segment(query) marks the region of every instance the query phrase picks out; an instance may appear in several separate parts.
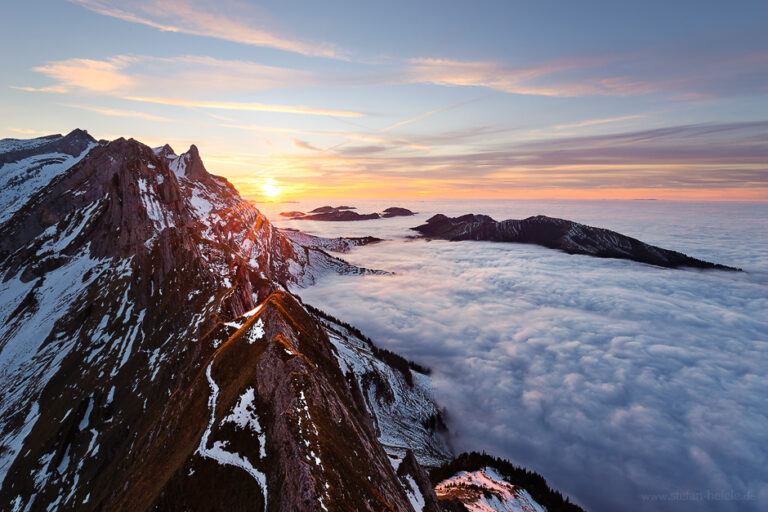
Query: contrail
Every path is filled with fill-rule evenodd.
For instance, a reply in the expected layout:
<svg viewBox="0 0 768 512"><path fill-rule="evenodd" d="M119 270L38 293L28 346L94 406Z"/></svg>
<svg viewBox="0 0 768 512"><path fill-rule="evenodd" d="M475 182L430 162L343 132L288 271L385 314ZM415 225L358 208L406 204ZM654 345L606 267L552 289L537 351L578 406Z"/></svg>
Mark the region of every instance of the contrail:
<svg viewBox="0 0 768 512"><path fill-rule="evenodd" d="M426 118L433 115L439 113L456 108L496 95L501 93L496 92L476 98L445 107L426 112L417 116L394 124L378 131L383 132Z"/></svg>

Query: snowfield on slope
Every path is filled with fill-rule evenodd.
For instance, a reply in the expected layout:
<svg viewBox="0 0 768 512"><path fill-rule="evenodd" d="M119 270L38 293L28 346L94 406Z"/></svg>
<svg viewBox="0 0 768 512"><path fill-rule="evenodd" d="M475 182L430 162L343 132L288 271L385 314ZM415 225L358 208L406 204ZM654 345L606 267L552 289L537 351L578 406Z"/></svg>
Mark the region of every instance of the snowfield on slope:
<svg viewBox="0 0 768 512"><path fill-rule="evenodd" d="M480 470L471 472L461 471L452 477L438 483L435 490L439 498L452 497L459 498L470 512L547 512L545 508L537 503L526 490L517 488L513 485L505 481L504 477L491 467L486 467Z"/></svg>
<svg viewBox="0 0 768 512"><path fill-rule="evenodd" d="M377 358L369 345L344 327L321 317L320 322L326 325L326 331L337 352L338 363L344 373L353 373L363 394L368 411L372 418L380 441L389 455L398 458L404 457L406 450L410 448L420 463L429 466L437 466L451 458L451 451L442 435L426 427L429 420L441 414L432 395L430 378L426 375L410 370L413 385L409 384L401 372Z"/></svg>
<svg viewBox="0 0 768 512"><path fill-rule="evenodd" d="M79 155L75 157L62 153L51 153L33 156L18 161L0 165L0 223L7 221L37 192L46 186L55 178L80 161L96 144L92 144ZM4 153L2 147L0 147L0 153Z"/></svg>
<svg viewBox="0 0 768 512"><path fill-rule="evenodd" d="M252 463L246 458L237 453L226 450L227 446L227 441L215 441L212 447L208 447L208 440L215 424L216 408L219 392L219 387L212 377L211 372L213 362L211 362L206 369L206 375L211 391L209 398L208 404L210 411L210 419L207 427L200 441L197 451L201 456L213 459L222 465L229 465L243 469L256 480L263 492L266 512L267 506L267 486L266 475L254 467ZM231 421L229 415L224 421Z"/></svg>

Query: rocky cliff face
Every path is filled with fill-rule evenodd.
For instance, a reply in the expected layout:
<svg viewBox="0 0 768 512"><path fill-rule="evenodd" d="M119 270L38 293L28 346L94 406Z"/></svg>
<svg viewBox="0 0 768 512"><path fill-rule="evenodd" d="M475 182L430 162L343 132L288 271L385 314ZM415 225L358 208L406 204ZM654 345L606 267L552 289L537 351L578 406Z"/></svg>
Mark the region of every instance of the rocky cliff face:
<svg viewBox="0 0 768 512"><path fill-rule="evenodd" d="M586 225L566 220L539 215L521 220L496 221L489 216L472 214L452 218L439 214L428 219L426 224L413 228L425 237L446 239L451 241L474 240L505 242L530 243L561 250L570 254L582 254L599 257L626 259L669 268L685 267L726 270L740 270L734 268L697 259L678 252L660 248L610 230Z"/></svg>

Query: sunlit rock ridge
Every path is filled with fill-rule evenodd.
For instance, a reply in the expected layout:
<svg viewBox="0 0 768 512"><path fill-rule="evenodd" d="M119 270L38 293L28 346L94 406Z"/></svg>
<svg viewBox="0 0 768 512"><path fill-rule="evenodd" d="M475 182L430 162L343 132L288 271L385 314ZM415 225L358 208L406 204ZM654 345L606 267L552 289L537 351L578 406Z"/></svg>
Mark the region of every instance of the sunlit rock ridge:
<svg viewBox="0 0 768 512"><path fill-rule="evenodd" d="M361 510L434 511L465 506L461 502L440 500L426 471L452 462L442 414L432 398L427 370L377 346L352 326L302 304L289 290L309 285L326 273L365 274L373 271L353 266L323 251L326 243L314 239L308 245L279 231L225 179L208 173L195 146L179 156L168 146L153 149L132 139L97 141L81 130L29 140L0 140L0 483L0 510ZM507 480L504 495L511 503L531 497L522 486ZM333 242L348 247L355 242Z"/></svg>

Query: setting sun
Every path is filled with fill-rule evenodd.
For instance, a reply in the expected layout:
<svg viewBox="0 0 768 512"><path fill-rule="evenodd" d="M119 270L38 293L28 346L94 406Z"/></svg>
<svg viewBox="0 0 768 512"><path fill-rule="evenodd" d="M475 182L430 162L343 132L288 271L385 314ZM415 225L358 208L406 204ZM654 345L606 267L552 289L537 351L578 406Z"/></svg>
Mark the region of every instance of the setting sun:
<svg viewBox="0 0 768 512"><path fill-rule="evenodd" d="M261 194L269 198L273 198L277 197L280 193L281 189L280 188L275 180L269 179L264 182L261 188Z"/></svg>

